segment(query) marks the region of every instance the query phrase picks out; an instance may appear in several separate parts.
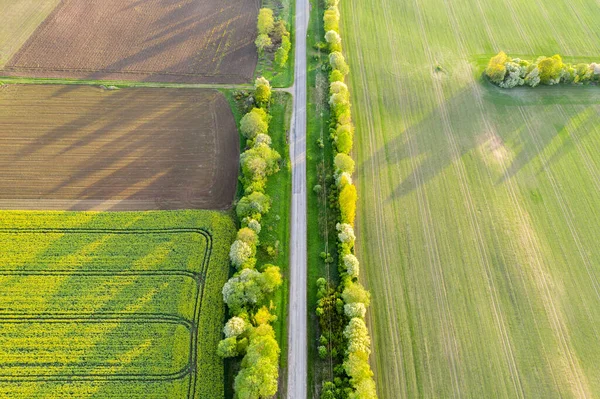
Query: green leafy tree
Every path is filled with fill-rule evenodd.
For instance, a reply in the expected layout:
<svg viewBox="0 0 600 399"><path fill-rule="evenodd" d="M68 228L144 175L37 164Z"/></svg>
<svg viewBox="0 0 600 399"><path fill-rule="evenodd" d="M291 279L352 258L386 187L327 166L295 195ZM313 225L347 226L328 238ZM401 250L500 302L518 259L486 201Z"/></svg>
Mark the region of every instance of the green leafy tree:
<svg viewBox="0 0 600 399"><path fill-rule="evenodd" d="M246 321L240 317L235 316L230 318L225 325L223 332L227 338L236 337L242 334L246 331L247 327Z"/></svg>
<svg viewBox="0 0 600 399"><path fill-rule="evenodd" d="M271 205L271 201L270 197L263 193L259 192L254 192L249 195L242 197L238 203L236 207L236 213L239 219L243 219L245 217L251 217L258 220L262 214L268 213L270 209Z"/></svg>
<svg viewBox="0 0 600 399"><path fill-rule="evenodd" d="M253 258L255 251L252 246L245 242L238 239L239 240L234 241L230 248L229 256L232 264L237 268L249 268L253 267L256 262Z"/></svg>
<svg viewBox="0 0 600 399"><path fill-rule="evenodd" d="M542 84L551 85L556 84L560 82L561 75L564 65L561 58L558 54L551 57L544 57L538 60L537 65L539 72L540 81Z"/></svg>
<svg viewBox="0 0 600 399"><path fill-rule="evenodd" d="M326 32L331 30L339 32L339 26L340 14L337 6L332 6L325 11L323 19L324 23L324 28Z"/></svg>
<svg viewBox="0 0 600 399"><path fill-rule="evenodd" d="M279 164L281 160L281 157L279 153L265 144L259 144L243 153L240 158L242 173L246 185L250 184L254 181L261 179L263 180L279 171ZM258 192L263 190L254 190Z"/></svg>
<svg viewBox="0 0 600 399"><path fill-rule="evenodd" d="M258 245L259 240L257 235L256 232L248 227L243 227L238 231L237 236L237 240L241 241L249 245L250 246L254 246Z"/></svg>
<svg viewBox="0 0 600 399"><path fill-rule="evenodd" d="M288 61L289 55L292 45L289 36L283 36L281 44L275 54L275 63L280 67L284 67Z"/></svg>
<svg viewBox="0 0 600 399"><path fill-rule="evenodd" d="M222 292L224 301L228 306L231 314L236 315L241 313L244 309L248 308L252 309L262 304L265 299L263 291L261 287L261 273L253 269L243 269L227 281L223 288Z"/></svg>
<svg viewBox="0 0 600 399"><path fill-rule="evenodd" d="M257 327L252 335L246 354L241 365L242 369L236 377L234 383L234 388L236 395L239 399L264 399L272 397L277 391L277 382L279 377L278 370L278 359L280 350L276 340L274 332L271 326L266 323Z"/></svg>
<svg viewBox="0 0 600 399"><path fill-rule="evenodd" d="M260 9L258 14L257 27L259 35L267 35L271 34L275 26L275 22L274 17L273 10L265 7Z"/></svg>
<svg viewBox="0 0 600 399"><path fill-rule="evenodd" d="M219 343L217 349L217 353L220 357L224 358L228 358L238 356L238 351L237 340L235 336L234 336L223 339Z"/></svg>
<svg viewBox="0 0 600 399"><path fill-rule="evenodd" d="M273 38L275 42L279 43L280 42L286 37L289 39L290 34L287 28L286 22L284 20L280 19L275 22L275 24L272 33Z"/></svg>
<svg viewBox="0 0 600 399"><path fill-rule="evenodd" d="M324 360L325 359L327 358L328 352L327 347L323 345L322 345L318 347L318 349L319 357Z"/></svg>
<svg viewBox="0 0 600 399"><path fill-rule="evenodd" d="M356 212L357 192L356 188L353 184L348 184L343 187L340 192L339 199L339 203L341 215L341 219L342 223L347 223L351 225L354 225L355 216Z"/></svg>
<svg viewBox="0 0 600 399"><path fill-rule="evenodd" d="M337 173L347 173L351 175L354 173L355 163L353 159L347 154L340 153L335 156L334 161L335 168Z"/></svg>
<svg viewBox="0 0 600 399"><path fill-rule="evenodd" d="M335 141L338 152L346 154L350 154L352 150L353 144L353 138L354 130L352 124L347 124L345 125L341 125L337 128L336 133Z"/></svg>
<svg viewBox="0 0 600 399"><path fill-rule="evenodd" d="M329 46L330 51L341 51L342 49L342 40L338 32L334 31L335 30L331 30L326 32L325 37L326 42L330 45Z"/></svg>
<svg viewBox="0 0 600 399"><path fill-rule="evenodd" d="M270 37L266 34L259 34L256 39L255 41L255 45L257 48L258 52L262 55L266 49L268 49L272 47L272 41Z"/></svg>
<svg viewBox="0 0 600 399"><path fill-rule="evenodd" d="M370 303L370 294L360 283L356 282L352 282L347 285L342 293L342 298L346 304L353 303L363 303L367 308Z"/></svg>
<svg viewBox="0 0 600 399"><path fill-rule="evenodd" d="M342 53L337 51L330 53L329 60L332 69L337 70L339 70L344 76L348 74L350 70L348 65Z"/></svg>
<svg viewBox="0 0 600 399"><path fill-rule="evenodd" d="M368 362L368 354L363 352L350 352L344 364L344 368L346 372L351 379L351 383L354 390L348 396L349 399L377 399L376 389L375 384L372 378L373 374Z"/></svg>
<svg viewBox="0 0 600 399"><path fill-rule="evenodd" d="M330 83L331 82L337 82L335 81L343 82L344 80L344 76L339 70L335 69L333 69L329 76Z"/></svg>
<svg viewBox="0 0 600 399"><path fill-rule="evenodd" d="M505 64L510 60L508 56L501 50L497 55L491 58L485 71L486 74L491 81L497 84L503 83L506 73L506 69Z"/></svg>
<svg viewBox="0 0 600 399"><path fill-rule="evenodd" d="M255 100L259 106L263 107L267 105L270 101L271 97L271 86L268 80L263 77L258 77L255 82L255 90L254 97L255 95Z"/></svg>
<svg viewBox="0 0 600 399"><path fill-rule="evenodd" d="M267 264L261 276L261 286L264 292L269 293L273 293L282 283L282 276L279 267L269 264Z"/></svg>
<svg viewBox="0 0 600 399"><path fill-rule="evenodd" d="M370 348L371 342L365 322L360 318L352 318L347 326L344 331L344 336L348 342L348 353L357 352L370 353Z"/></svg>
<svg viewBox="0 0 600 399"><path fill-rule="evenodd" d="M248 139L253 139L259 134L266 134L268 131L268 116L265 110L261 108L253 108L250 112L245 115L242 118L240 122L240 128L242 135Z"/></svg>

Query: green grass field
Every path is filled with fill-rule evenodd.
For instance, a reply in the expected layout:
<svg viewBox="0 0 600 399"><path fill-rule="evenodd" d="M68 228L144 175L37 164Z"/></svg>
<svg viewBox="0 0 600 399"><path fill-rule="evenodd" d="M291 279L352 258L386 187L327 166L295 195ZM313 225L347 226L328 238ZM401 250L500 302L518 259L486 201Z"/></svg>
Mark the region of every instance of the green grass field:
<svg viewBox="0 0 600 399"><path fill-rule="evenodd" d="M484 82L481 77L485 61L499 50L532 58L560 53L568 59L600 60L600 3L594 0L555 1L445 0L374 1L342 0L344 46L352 69L350 81L357 129L356 154L358 160L359 210L358 244L364 279L373 296L370 325L374 339L374 363L380 398L559 398L600 397L600 247L597 243L600 229L600 89L596 87L549 87L503 91Z"/></svg>
<svg viewBox="0 0 600 399"><path fill-rule="evenodd" d="M0 256L3 260L0 269L0 397L5 398L203 398L223 399L224 395L223 362L215 353L224 319L221 289L228 276L228 248L234 237L234 226L230 217L218 212L200 211L168 212L86 213L64 212L0 212Z"/></svg>

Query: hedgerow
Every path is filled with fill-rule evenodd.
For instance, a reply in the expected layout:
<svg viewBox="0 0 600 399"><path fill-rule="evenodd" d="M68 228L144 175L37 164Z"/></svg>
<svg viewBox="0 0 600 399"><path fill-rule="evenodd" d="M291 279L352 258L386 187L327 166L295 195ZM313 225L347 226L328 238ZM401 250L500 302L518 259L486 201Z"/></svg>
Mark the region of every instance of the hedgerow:
<svg viewBox="0 0 600 399"><path fill-rule="evenodd" d="M355 163L350 155L353 145L354 127L352 121L350 94L344 79L351 71L342 52L342 40L339 30L340 13L338 8L339 0L325 0L326 8L323 18L326 33L324 38L330 51L329 58L330 73L329 102L332 117L330 123L330 138L336 153L333 161L335 186L330 190L333 194L332 203L338 212L337 234L339 262L338 267L342 279L336 288L329 287L324 279L317 280L318 296L317 312L322 333L318 350L321 357L331 356L337 363L334 380L323 383L321 398L340 398L373 399L377 398L375 384L368 360L370 352L370 339L364 319L370 302L370 294L358 281L360 265L354 251L355 240L354 225L356 211L357 191L352 181L352 175L355 169Z"/></svg>
<svg viewBox="0 0 600 399"><path fill-rule="evenodd" d="M511 58L502 51L495 56L491 58L485 70L485 74L491 82L503 88L511 88L526 85L531 87L535 87L539 85L574 84L578 85L589 84L596 84L600 83L600 64L593 63L589 64L584 63L576 64L564 63L560 55L555 55L551 57L540 56L535 62L519 59L521 58Z"/></svg>
<svg viewBox="0 0 600 399"><path fill-rule="evenodd" d="M274 56L274 61L280 68L286 65L292 45L288 29L284 20L275 18L273 10L264 6L259 11L257 22L257 30L258 34L255 43L258 51L261 56L267 51L271 50L274 46L278 46Z"/></svg>
<svg viewBox="0 0 600 399"><path fill-rule="evenodd" d="M274 308L272 302L273 293L282 285L282 275L278 266L267 264L257 265L256 252L260 243L261 221L271 208L272 200L265 192L268 177L280 171L281 155L271 147L271 139L268 135L268 124L271 118L269 111L271 100L271 85L263 77L256 79L254 97L255 107L241 119L241 132L247 139L247 147L240 157L240 179L244 195L236 204L236 212L240 225L237 236L230 249L230 261L237 271L225 284L222 290L223 300L227 305L231 317L223 330L225 338L219 343L217 353L223 358L243 356L240 370L234 381L235 398L244 399L269 398L277 393L279 348L271 323L277 319L271 312ZM268 17L273 14L261 11L259 23L268 28L270 24ZM252 128L257 125L260 129Z"/></svg>

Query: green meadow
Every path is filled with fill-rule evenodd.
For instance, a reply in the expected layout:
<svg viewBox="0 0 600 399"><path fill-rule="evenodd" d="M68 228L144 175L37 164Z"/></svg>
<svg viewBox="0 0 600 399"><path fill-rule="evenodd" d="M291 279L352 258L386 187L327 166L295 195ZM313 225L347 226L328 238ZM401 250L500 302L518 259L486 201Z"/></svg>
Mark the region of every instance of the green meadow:
<svg viewBox="0 0 600 399"><path fill-rule="evenodd" d="M600 61L600 3L595 0L554 1L482 0L342 0L344 50L351 66L350 81L357 135L355 145L359 193L358 250L363 266L363 278L373 297L369 323L373 337L373 363L380 398L586 398L600 397L600 247L597 242L600 231L600 88L560 86L503 90L489 84L481 75L488 59L500 50L529 59L559 53L568 61Z"/></svg>

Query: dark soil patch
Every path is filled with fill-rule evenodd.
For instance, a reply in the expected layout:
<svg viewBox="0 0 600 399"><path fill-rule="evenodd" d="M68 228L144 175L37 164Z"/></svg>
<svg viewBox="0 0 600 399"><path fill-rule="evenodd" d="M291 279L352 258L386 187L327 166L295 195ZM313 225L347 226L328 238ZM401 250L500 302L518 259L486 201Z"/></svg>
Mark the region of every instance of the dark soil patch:
<svg viewBox="0 0 600 399"><path fill-rule="evenodd" d="M14 86L0 87L0 208L8 209L135 210L166 209L225 209L230 207L235 194L239 164L239 138L231 110L225 98L218 91L189 89L124 89L112 91L82 86Z"/></svg>

